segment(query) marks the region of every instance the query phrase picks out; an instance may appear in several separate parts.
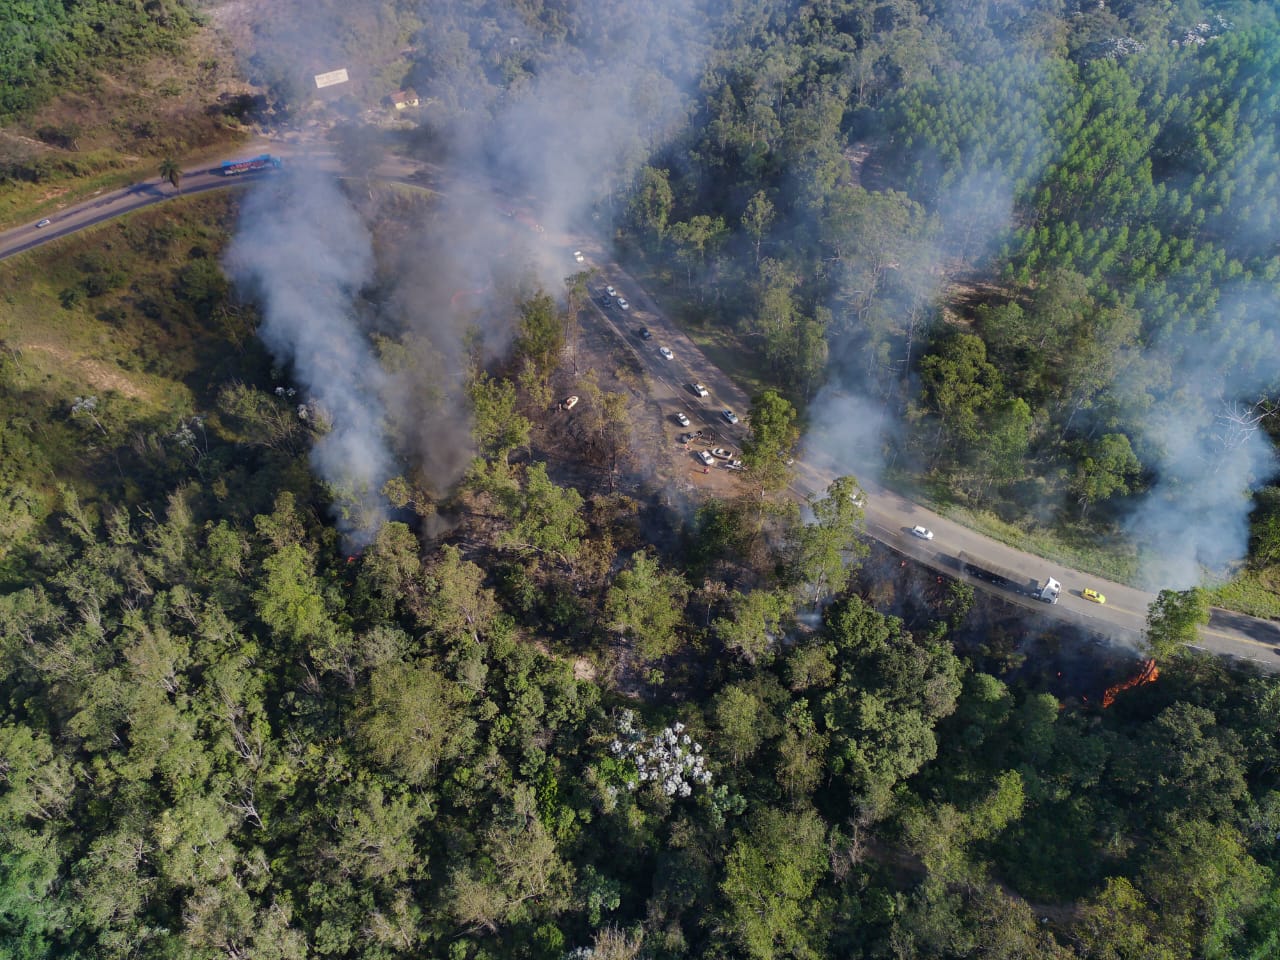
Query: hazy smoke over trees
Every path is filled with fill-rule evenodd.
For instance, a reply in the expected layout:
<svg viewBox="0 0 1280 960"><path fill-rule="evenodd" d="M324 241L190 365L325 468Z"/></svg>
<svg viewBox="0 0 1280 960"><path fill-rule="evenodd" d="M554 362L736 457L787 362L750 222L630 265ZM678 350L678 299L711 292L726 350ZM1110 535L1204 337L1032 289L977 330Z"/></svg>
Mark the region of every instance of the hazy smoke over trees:
<svg viewBox="0 0 1280 960"><path fill-rule="evenodd" d="M1185 585L1200 568L1243 555L1250 502L1241 492L1265 480L1272 460L1264 435L1223 413L1274 391L1273 350L1245 377L1229 377L1244 344L1269 352L1268 318L1222 311L1236 284L1277 275L1271 227L1280 217L1274 158L1275 70L1254 67L1277 59L1267 18L1185 22L1172 4L1154 18L1090 8L1062 18L1055 3L972 4L979 17L930 0L806 7L641 0L635 3L319 2L294 40L296 73L347 65L365 93L389 81L413 87L423 100L412 138L445 175L446 193L380 262L376 347L392 375L366 392L384 397L395 446L441 489L458 476L470 455L463 386L473 362L498 362L512 340L518 298L544 289L559 296L571 267L556 240L604 253L615 231L674 272L705 319L758 346L772 377L810 407L809 453L868 480L893 461L909 472L932 475L978 507L1016 503L1014 512L1114 527L1123 521L1154 545L1152 583ZM290 15L274 17L273 52L289 51ZM355 97L337 92L332 112L357 117ZM363 147L367 127L353 123L348 141ZM1235 355L1204 347L1215 341L1234 344Z"/></svg>
<svg viewBox="0 0 1280 960"><path fill-rule="evenodd" d="M1280 383L1280 347L1275 338L1280 309L1275 297L1257 290L1249 297L1234 283L1224 293L1225 307L1202 319L1203 331L1168 335L1167 341L1154 345L1130 376L1141 383L1157 384L1159 396L1155 401L1142 389L1125 400L1140 426L1140 450L1156 476L1150 492L1139 501L1128 521L1129 531L1143 550L1146 587L1183 589L1201 583L1203 571L1221 572L1245 556L1249 533L1248 515L1254 506L1250 493L1275 475L1278 465L1274 443L1260 425L1273 406L1260 398L1274 395ZM1226 334L1246 322L1253 341L1246 343Z"/></svg>
<svg viewBox="0 0 1280 960"><path fill-rule="evenodd" d="M324 421L310 459L322 478L332 487L340 510L339 525L352 543L360 544L372 537L384 516L380 489L392 466L385 441L382 406L379 396L384 376L354 315L356 294L371 276L373 260L368 229L331 177L297 168L254 186L243 201L237 232L224 260L231 277L260 302L264 314L259 334L277 361L289 367L309 403L307 415Z"/></svg>

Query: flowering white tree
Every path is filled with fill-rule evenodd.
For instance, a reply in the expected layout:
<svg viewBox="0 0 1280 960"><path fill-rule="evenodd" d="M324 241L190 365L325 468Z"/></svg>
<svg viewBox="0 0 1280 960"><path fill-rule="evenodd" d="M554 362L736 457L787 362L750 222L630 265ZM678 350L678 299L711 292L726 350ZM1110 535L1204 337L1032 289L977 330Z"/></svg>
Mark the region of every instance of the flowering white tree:
<svg viewBox="0 0 1280 960"><path fill-rule="evenodd" d="M628 789L635 790L638 783L653 783L667 796L689 797L696 785L709 786L712 780L711 772L706 768L702 745L685 732L685 725L678 722L651 736L641 727L637 727L633 711L623 710L618 719L618 737L611 742L610 751L616 757L634 764L636 778L628 781Z"/></svg>

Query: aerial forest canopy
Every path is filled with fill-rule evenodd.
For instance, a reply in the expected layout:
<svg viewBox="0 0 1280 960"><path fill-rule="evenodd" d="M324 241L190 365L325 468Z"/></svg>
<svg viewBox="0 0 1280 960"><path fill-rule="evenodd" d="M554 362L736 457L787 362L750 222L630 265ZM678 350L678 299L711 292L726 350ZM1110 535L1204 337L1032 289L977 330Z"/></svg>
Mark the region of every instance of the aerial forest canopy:
<svg viewBox="0 0 1280 960"><path fill-rule="evenodd" d="M297 4L336 49L412 44L407 80L431 106L418 142L445 161L463 158L533 185L612 230L696 327L726 333L760 360L739 498L692 497L635 464L652 403L633 365L578 370L582 275L560 302L503 252L512 279L456 242L466 216L429 191L326 184L323 203L368 240L353 280L330 289L300 266L289 277L331 302L383 374L415 386L379 425L399 466L423 446L454 445L456 471L406 470L373 492L391 507L360 549L345 540L333 508L347 493L323 482L308 454L331 427L292 366L268 355L258 314L221 271L250 199L235 190L178 198L0 265L0 958L256 960L678 960L880 960L1268 960L1280 955L1280 696L1275 680L1203 656L1170 656L1137 672L1057 624L1029 648L1029 617L864 538L864 492L850 470L802 505L781 491L798 430L841 411L887 411L893 458L874 446L865 464L947 483L968 499L1117 522L1126 497L1201 511L1185 535L1208 561L1271 468L1266 415L1276 394L1278 23L1267 3L946 0L358 3L360 30L325 30L343 3ZM113 29L177 13L164 3L9 5L22 62L50 62L65 35L100 57ZM442 352L411 315L491 292L494 316ZM1280 489L1261 493L1254 556L1280 561ZM1170 635L1195 632L1201 597L1167 592L1159 606ZM579 104L598 136L557 140ZM288 96L295 78L279 71L263 96ZM458 288L488 270L486 292Z"/></svg>

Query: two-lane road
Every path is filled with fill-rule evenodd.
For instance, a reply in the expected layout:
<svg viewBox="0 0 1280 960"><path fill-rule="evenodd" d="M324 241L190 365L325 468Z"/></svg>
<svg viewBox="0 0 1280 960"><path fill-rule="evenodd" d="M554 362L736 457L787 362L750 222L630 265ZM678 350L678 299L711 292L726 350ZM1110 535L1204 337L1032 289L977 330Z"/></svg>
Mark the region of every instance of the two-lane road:
<svg viewBox="0 0 1280 960"><path fill-rule="evenodd" d="M49 216L49 223L41 228L34 222L0 233L0 261L61 237L162 201L177 194L170 183L158 177L120 189L102 192ZM231 179L216 171L223 159L231 160L271 152L279 152L279 148L265 142L255 142L246 145L232 155L185 170L180 181L182 194L187 195L227 186L237 182L253 180L264 174L246 174Z"/></svg>

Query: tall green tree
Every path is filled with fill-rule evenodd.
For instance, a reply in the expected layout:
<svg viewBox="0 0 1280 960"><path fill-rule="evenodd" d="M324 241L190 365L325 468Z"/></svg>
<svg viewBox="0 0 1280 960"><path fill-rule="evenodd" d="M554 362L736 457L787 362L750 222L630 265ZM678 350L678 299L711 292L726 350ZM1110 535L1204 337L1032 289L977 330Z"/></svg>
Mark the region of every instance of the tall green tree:
<svg viewBox="0 0 1280 960"><path fill-rule="evenodd" d="M490 377L482 371L477 372L466 387L473 417L472 432L481 451L487 457L508 462L512 451L528 444L532 428L531 422L519 412L515 385L509 380Z"/></svg>
<svg viewBox="0 0 1280 960"><path fill-rule="evenodd" d="M799 435L795 406L774 390L766 390L754 397L748 416L751 432L743 444L742 459L748 475L758 486L762 494L779 490L785 485L789 476L788 461L792 458Z"/></svg>
<svg viewBox="0 0 1280 960"><path fill-rule="evenodd" d="M640 173L639 182L630 206L630 212L633 223L640 229L651 234L656 242L660 244L666 235L668 221L674 206L674 197L667 170L645 166Z"/></svg>
<svg viewBox="0 0 1280 960"><path fill-rule="evenodd" d="M638 655L645 660L654 660L673 652L679 643L680 629L684 622L684 607L691 588L680 573L673 571L663 571L658 560L642 550L633 556L630 566L618 574L608 592L605 602L605 616L609 627L635 644Z"/></svg>
<svg viewBox="0 0 1280 960"><path fill-rule="evenodd" d="M761 190L756 192L748 202L741 219L742 225L754 242L755 254L755 261L758 267L760 261L760 252L764 237L773 222L775 215L774 206L765 192Z"/></svg>
<svg viewBox="0 0 1280 960"><path fill-rule="evenodd" d="M523 487L511 493L511 512L513 523L509 531L499 538L500 545L520 551L544 554L569 564L579 551L587 525L582 516L584 500L579 492L571 487L561 487L551 480L544 463L535 463L526 468Z"/></svg>
<svg viewBox="0 0 1280 960"><path fill-rule="evenodd" d="M1208 624L1210 617L1208 598L1204 590L1197 586L1185 591L1161 590L1148 609L1145 643L1153 656L1159 658L1174 656L1187 646L1197 642L1200 627Z"/></svg>
<svg viewBox="0 0 1280 960"><path fill-rule="evenodd" d="M754 819L749 829L737 839L725 862L725 877L721 888L729 907L729 916L723 932L737 942L749 957L766 960L778 957L821 954L820 945L807 943L802 922L806 905L827 865L823 821L810 809L792 814L763 809Z"/></svg>
<svg viewBox="0 0 1280 960"><path fill-rule="evenodd" d="M865 495L854 477L839 477L829 485L823 498L811 497L808 504L813 514L813 522L799 526L794 533L794 576L807 601L816 604L825 597L839 594L848 584L851 566L867 554L869 548L861 538Z"/></svg>
<svg viewBox="0 0 1280 960"><path fill-rule="evenodd" d="M421 784L428 781L442 761L455 757L470 746L475 722L466 719L461 711L464 699L460 690L429 661L416 663L390 662L375 670L364 693L356 719L358 735L378 763L410 784Z"/></svg>
<svg viewBox="0 0 1280 960"><path fill-rule="evenodd" d="M182 177L182 170L180 164L172 158L166 157L160 164L159 171L161 178L169 181L174 188L176 192L180 193Z"/></svg>
<svg viewBox="0 0 1280 960"><path fill-rule="evenodd" d="M565 345L565 331L553 297L545 292L539 292L519 305L519 319L516 346L517 354L527 359L537 370L541 378L547 378L558 362Z"/></svg>

